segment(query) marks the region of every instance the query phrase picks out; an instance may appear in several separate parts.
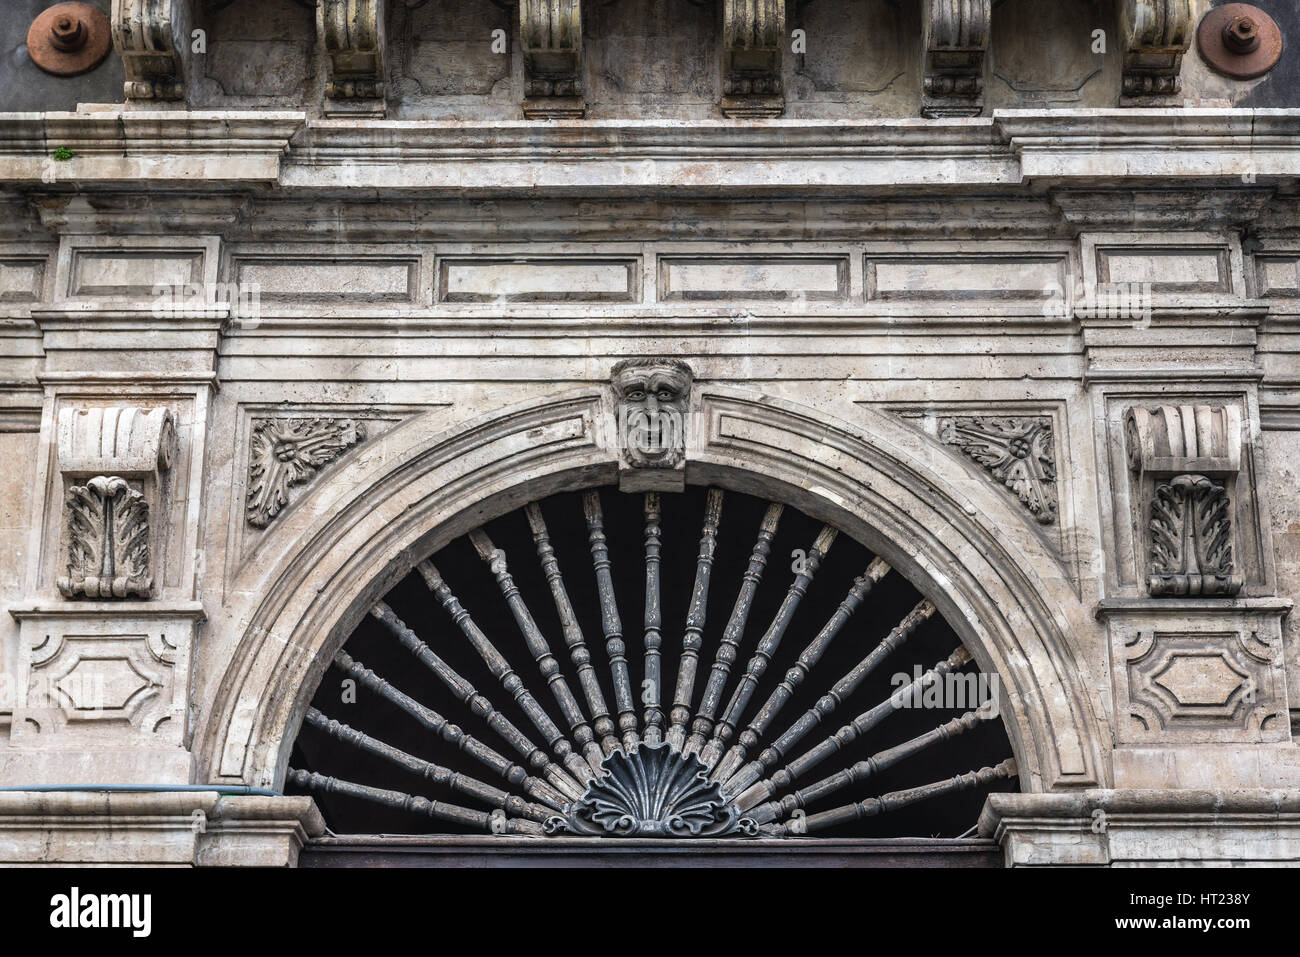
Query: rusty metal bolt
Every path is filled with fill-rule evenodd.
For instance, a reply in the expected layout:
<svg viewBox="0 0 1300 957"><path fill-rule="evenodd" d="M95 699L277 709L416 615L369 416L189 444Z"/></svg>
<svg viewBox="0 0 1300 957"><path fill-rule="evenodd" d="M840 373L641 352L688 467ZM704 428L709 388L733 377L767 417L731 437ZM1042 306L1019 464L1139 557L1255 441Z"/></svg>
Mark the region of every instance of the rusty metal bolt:
<svg viewBox="0 0 1300 957"><path fill-rule="evenodd" d="M1235 16L1225 25L1223 34L1225 46L1234 53L1241 55L1249 54L1259 48L1261 42L1259 34L1258 24L1250 16Z"/></svg>
<svg viewBox="0 0 1300 957"><path fill-rule="evenodd" d="M78 18L68 15L62 15L56 19L51 29L52 42L54 46L63 51L71 52L79 49L85 45L88 34L84 23Z"/></svg>

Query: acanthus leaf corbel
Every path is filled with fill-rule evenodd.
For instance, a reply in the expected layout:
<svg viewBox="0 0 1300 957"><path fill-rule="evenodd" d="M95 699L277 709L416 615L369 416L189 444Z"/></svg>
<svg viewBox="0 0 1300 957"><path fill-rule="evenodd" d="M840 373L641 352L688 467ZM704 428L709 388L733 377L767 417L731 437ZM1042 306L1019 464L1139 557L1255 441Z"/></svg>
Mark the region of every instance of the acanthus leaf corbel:
<svg viewBox="0 0 1300 957"><path fill-rule="evenodd" d="M785 36L785 0L724 0L723 91L721 107L723 114L730 117L775 117L784 113L785 107L782 72L782 48Z"/></svg>
<svg viewBox="0 0 1300 957"><path fill-rule="evenodd" d="M520 32L525 84L524 115L530 118L581 118L586 112L582 80L583 62L582 0L519 0Z"/></svg>
<svg viewBox="0 0 1300 957"><path fill-rule="evenodd" d="M57 423L58 463L64 494L63 535L67 558L67 574L56 579L56 587L65 598L97 600L153 597L156 569L160 563L163 539L154 517L165 513L165 480L176 454L177 439L174 415L169 408L95 407L61 408Z"/></svg>
<svg viewBox="0 0 1300 957"><path fill-rule="evenodd" d="M1241 412L1236 406L1187 406L1131 407L1124 420L1129 468L1136 477L1139 501L1145 503L1139 528L1144 531L1148 593L1153 597L1233 597L1243 588L1243 577L1235 561L1237 532L1233 516L1236 487L1242 459Z"/></svg>
<svg viewBox="0 0 1300 957"><path fill-rule="evenodd" d="M113 46L122 60L125 74L124 95L127 101L183 100L186 95L181 57L183 45L178 45L177 36L186 36L185 24L180 20L185 11L185 0L111 0L111 33Z"/></svg>
<svg viewBox="0 0 1300 957"><path fill-rule="evenodd" d="M1132 102L1152 97L1176 95L1179 91L1182 60L1190 45L1192 30L1191 0L1125 0L1123 29L1124 51L1123 84L1123 99Z"/></svg>
<svg viewBox="0 0 1300 957"><path fill-rule="evenodd" d="M991 34L992 0L924 0L925 75L922 114L929 118L979 116L983 110L984 74L985 60Z"/></svg>
<svg viewBox="0 0 1300 957"><path fill-rule="evenodd" d="M384 0L319 0L317 7L318 24L327 59L326 113L382 116L386 114L384 60L385 45Z"/></svg>

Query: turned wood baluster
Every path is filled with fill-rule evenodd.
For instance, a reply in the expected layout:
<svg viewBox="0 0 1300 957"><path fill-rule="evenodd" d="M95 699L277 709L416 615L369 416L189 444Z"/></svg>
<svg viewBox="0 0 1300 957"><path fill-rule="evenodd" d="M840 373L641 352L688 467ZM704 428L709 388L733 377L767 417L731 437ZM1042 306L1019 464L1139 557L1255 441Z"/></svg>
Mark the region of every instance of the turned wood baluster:
<svg viewBox="0 0 1300 957"><path fill-rule="evenodd" d="M600 769L600 763L604 756L558 663L509 571L505 552L495 547L485 531L480 529L468 534L477 553L489 566L524 638L525 642L537 665L539 672L549 688L571 730L591 769L588 777L596 776Z"/></svg>
<svg viewBox="0 0 1300 957"><path fill-rule="evenodd" d="M885 701L862 713L804 754L766 780L753 785L747 798L753 804L769 798L790 786L792 782L826 759L868 732L886 718L915 700L917 695L935 681L965 666L971 659L969 652L963 647L959 647L949 657L893 693ZM725 798L734 799L740 790L738 782L730 788L724 787L722 793Z"/></svg>
<svg viewBox="0 0 1300 957"><path fill-rule="evenodd" d="M644 737L647 744L656 746L662 743L665 718L661 703L662 590L661 585L661 503L659 493L652 491L645 494L644 503L645 524L644 535L645 571L646 579L644 617L644 678L642 690Z"/></svg>
<svg viewBox="0 0 1300 957"><path fill-rule="evenodd" d="M456 725L449 722L436 711L412 699L341 650L334 659L334 665L367 690L387 700L423 726L491 770L535 800L561 811L569 800L545 781L531 775L527 769L513 762L483 742L466 733Z"/></svg>
<svg viewBox="0 0 1300 957"><path fill-rule="evenodd" d="M742 675L723 715L714 730L713 737L700 752L700 760L708 767L713 768L712 779L719 781L726 780L736 769L722 766L715 767L742 717L743 713L778 647L823 559L835 540L837 531L829 526L824 526L801 564L772 623L759 642Z"/></svg>
<svg viewBox="0 0 1300 957"><path fill-rule="evenodd" d="M584 492L584 512L589 531L589 541L601 610L602 624L613 681L615 701L623 749L631 751L639 742L636 714L623 636L623 628L617 605L599 495L596 490Z"/></svg>
<svg viewBox="0 0 1300 957"><path fill-rule="evenodd" d="M471 776L459 773L437 764L421 759L327 716L315 708L309 708L304 719L305 723L339 741L381 758L409 772L436 784L508 812L512 815L543 822L556 813L548 807L530 802Z"/></svg>
<svg viewBox="0 0 1300 957"><path fill-rule="evenodd" d="M762 751L756 759L743 766L724 786L724 793L739 793L761 778L788 756L795 745L818 726L838 708L882 662L914 634L918 627L934 614L936 608L925 598L861 661L838 681L816 704L797 719L769 746Z"/></svg>
<svg viewBox="0 0 1300 957"><path fill-rule="evenodd" d="M961 716L897 746L876 753L870 757L778 800L761 803L760 788L752 788L741 795L735 803L755 822L761 824L792 815L798 808L803 808L843 788L860 783L907 758L921 752L938 743L949 740L974 728L982 721L994 717L994 712L969 711Z"/></svg>
<svg viewBox="0 0 1300 957"><path fill-rule="evenodd" d="M839 825L893 811L921 801L965 790L970 790L1014 777L1019 773L1014 759L1007 759L997 765L955 776L951 778L909 789L890 792L878 798L874 798L811 815L791 819L778 824L770 824L762 826L762 833L767 836L785 836L809 834L829 829Z"/></svg>
<svg viewBox="0 0 1300 957"><path fill-rule="evenodd" d="M717 543L717 535L724 498L722 490L711 488L708 492L696 568L696 573L683 636L683 643L671 713L671 725L665 738L674 750L681 750L686 739L687 725L692 716L691 708L700 649L703 644L703 630L706 619L708 595Z"/></svg>
<svg viewBox="0 0 1300 957"><path fill-rule="evenodd" d="M731 768L739 768L750 751L758 746L761 737L810 672L877 582L891 570L889 565L880 559L875 559L862 576L858 576L844 599L818 634L804 649L719 765L720 774Z"/></svg>
<svg viewBox="0 0 1300 957"><path fill-rule="evenodd" d="M508 692L515 692L515 698L551 744L555 753L579 774L576 779L550 760L546 753L494 706L492 702L435 653L382 601L371 609L371 614L386 625L399 642L435 675L471 712L479 717L560 790L574 798L581 796L586 787L578 782L588 775L588 765L572 751L572 747L526 691L521 696L522 681L502 660L498 664L484 654L484 659ZM431 588L446 587L431 564L425 573ZM474 627L458 604L448 609L459 623L464 622Z"/></svg>
<svg viewBox="0 0 1300 957"><path fill-rule="evenodd" d="M289 769L288 778L293 784L324 794L340 794L388 807L476 828L488 833L539 835L544 833L542 825L534 821L508 817L498 811L493 814L408 794L400 791L376 788L302 770Z"/></svg>
<svg viewBox="0 0 1300 957"><path fill-rule="evenodd" d="M714 659L698 711L683 750L688 754L698 753L704 745L713 729L715 716L720 707L731 667L738 659L739 644L743 636L766 565L772 541L776 533L783 508L781 504L771 503L762 519L756 541L730 616L722 634L721 642Z"/></svg>
<svg viewBox="0 0 1300 957"><path fill-rule="evenodd" d="M551 592L564 637L591 715L594 733L599 737L603 754L608 755L620 747L615 733L616 727L609 711L584 635L569 597L540 507L537 503L530 503L525 510L541 566Z"/></svg>

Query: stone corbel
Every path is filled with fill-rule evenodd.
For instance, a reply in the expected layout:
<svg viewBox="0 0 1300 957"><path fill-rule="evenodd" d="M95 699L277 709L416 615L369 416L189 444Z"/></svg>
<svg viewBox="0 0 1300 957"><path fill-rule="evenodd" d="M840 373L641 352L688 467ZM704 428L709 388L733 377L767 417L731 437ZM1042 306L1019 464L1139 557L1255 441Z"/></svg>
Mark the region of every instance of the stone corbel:
<svg viewBox="0 0 1300 957"><path fill-rule="evenodd" d="M386 112L384 64L385 35L384 30L384 0L319 0L317 7L318 25L326 53L329 73L326 89L326 115L337 114L383 116Z"/></svg>
<svg viewBox="0 0 1300 957"><path fill-rule="evenodd" d="M585 112L582 78L583 63L582 0L519 0L520 32L525 84L524 115L530 118L581 118Z"/></svg>
<svg viewBox="0 0 1300 957"><path fill-rule="evenodd" d="M785 108L782 78L782 47L785 40L785 0L724 0L723 94L721 106L723 114L730 117L772 117L781 115Z"/></svg>
<svg viewBox="0 0 1300 957"><path fill-rule="evenodd" d="M1129 409L1125 422L1128 462L1138 486L1137 499L1142 505L1148 588L1151 597L1233 597L1242 589L1243 577L1235 564L1236 530L1233 515L1237 477L1242 465L1241 410L1234 406L1183 406Z"/></svg>
<svg viewBox="0 0 1300 957"><path fill-rule="evenodd" d="M1192 33L1191 0L1125 0L1123 30L1125 49L1123 80L1123 100L1141 102L1142 98L1176 95L1179 91L1182 60L1189 47Z"/></svg>
<svg viewBox="0 0 1300 957"><path fill-rule="evenodd" d="M927 118L979 116L983 109L984 73L985 57L991 33L992 0L924 0L925 73L922 112Z"/></svg>
<svg viewBox="0 0 1300 957"><path fill-rule="evenodd" d="M179 21L185 12L185 0L111 0L111 35L114 48L123 61L125 75L124 94L127 101L184 100L185 92L181 56L183 48L178 48L177 36L187 37L186 24Z"/></svg>
<svg viewBox="0 0 1300 957"><path fill-rule="evenodd" d="M620 490L628 492L653 491L679 492L684 490L688 423L690 418L693 372L689 365L679 360L659 357L619 361L611 372L619 463Z"/></svg>
<svg viewBox="0 0 1300 957"><path fill-rule="evenodd" d="M64 408L59 411L57 440L59 469L64 492L63 535L67 558L67 574L56 579L57 590L67 599L147 599L153 597L155 570L160 566L163 538L158 532L156 516L163 514L166 499L165 480L174 458L177 444L174 416L169 409L113 406L96 408Z"/></svg>

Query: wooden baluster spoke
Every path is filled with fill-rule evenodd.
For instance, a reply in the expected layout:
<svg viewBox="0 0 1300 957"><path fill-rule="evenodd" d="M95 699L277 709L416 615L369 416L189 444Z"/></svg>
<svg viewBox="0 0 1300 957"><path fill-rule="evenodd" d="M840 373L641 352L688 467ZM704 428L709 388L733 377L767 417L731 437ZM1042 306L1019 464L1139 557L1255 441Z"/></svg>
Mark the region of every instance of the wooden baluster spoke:
<svg viewBox="0 0 1300 957"><path fill-rule="evenodd" d="M546 806L530 802L471 776L459 773L437 764L421 759L327 716L315 708L308 708L304 722L334 739L381 758L400 768L450 790L470 797L515 816L543 822L556 812Z"/></svg>
<svg viewBox="0 0 1300 957"><path fill-rule="evenodd" d="M534 799L560 811L569 800L546 782L529 774L527 770L451 723L434 710L412 699L341 650L334 659L334 664L363 688L387 700L427 729L490 769Z"/></svg>
<svg viewBox="0 0 1300 957"><path fill-rule="evenodd" d="M696 574L687 615L671 714L671 725L665 738L674 750L681 750L686 739L687 725L692 716L691 708L700 649L703 644L703 630L706 619L708 596L724 497L722 489L710 488L708 493L696 567Z"/></svg>
<svg viewBox="0 0 1300 957"><path fill-rule="evenodd" d="M696 754L704 745L713 729L715 716L720 707L732 664L737 661L739 648L766 565L772 541L776 533L783 508L780 504L770 503L760 526L756 541L730 616L724 630L691 731L683 749L686 754Z"/></svg>
<svg viewBox="0 0 1300 957"><path fill-rule="evenodd" d="M629 752L639 743L636 714L623 636L623 628L617 605L599 495L596 490L584 492L584 512L589 531L589 541L601 610L602 626L606 641L606 650L611 669L622 747Z"/></svg>
<svg viewBox="0 0 1300 957"><path fill-rule="evenodd" d="M794 722L754 760L740 768L724 787L724 792L739 793L768 773L790 754L795 745L817 727L843 703L879 665L906 642L936 611L929 599L923 599L907 616L824 696Z"/></svg>
<svg viewBox="0 0 1300 957"><path fill-rule="evenodd" d="M645 493L644 504L645 603L644 610L644 679L642 687L643 719L643 735L647 745L656 746L662 743L665 718L661 703L662 592L661 583L661 501L658 491Z"/></svg>
<svg viewBox="0 0 1300 957"><path fill-rule="evenodd" d="M537 503L531 503L525 509L538 557L551 592L564 637L592 718L592 727L606 756L620 747L615 733L616 727L608 709L584 635L569 597L540 507Z"/></svg>
<svg viewBox="0 0 1300 957"><path fill-rule="evenodd" d="M542 676L556 701L591 769L588 778L597 775L604 755L573 694L547 641L528 608L519 589L509 572L505 552L495 547L486 532L480 529L470 533L469 537L477 553L488 564L511 611Z"/></svg>
<svg viewBox="0 0 1300 957"><path fill-rule="evenodd" d="M995 717L995 712L991 711L969 711L961 716L897 746L876 753L870 757L779 800L761 803L760 789L755 787L741 794L736 803L747 816L760 824L791 816L798 809L805 808L833 793L854 784L861 783L905 759L941 742L949 740L974 728L982 721Z"/></svg>
<svg viewBox="0 0 1300 957"><path fill-rule="evenodd" d="M958 647L949 657L893 693L883 702L856 717L817 745L766 780L753 785L747 799L753 804L766 800L781 791L812 768L868 732L886 718L915 700L917 695L935 681L965 666L971 659L969 652L963 647ZM731 788L723 787L723 798L734 799L740 790L739 783L729 782Z"/></svg>
<svg viewBox="0 0 1300 957"><path fill-rule="evenodd" d="M499 811L490 813L433 800L399 791L376 788L302 770L290 769L287 777L294 784L322 794L338 794L429 817L479 829L485 832L524 835L540 835L544 833L542 825L534 821L511 818Z"/></svg>
<svg viewBox="0 0 1300 957"><path fill-rule="evenodd" d="M875 559L862 576L858 576L844 599L818 634L805 648L763 705L719 766L721 772L728 768L739 768L749 752L758 746L761 737L810 672L812 668L822 657L832 642L872 589L892 569L883 560Z"/></svg>
<svg viewBox="0 0 1300 957"><path fill-rule="evenodd" d="M772 623L759 642L754 654L750 659L726 708L713 733L713 737L700 752L700 758L706 767L713 768L712 779L723 782L736 768L719 764L715 767L740 721L761 677L765 672L821 563L836 538L837 532L829 526L824 526L799 568Z"/></svg>
<svg viewBox="0 0 1300 957"><path fill-rule="evenodd" d="M399 643L436 676L471 712L479 717L559 790L575 799L581 796L586 788L548 758L546 753L494 706L492 702L435 653L382 601L371 609L371 614L386 625ZM588 765L576 755L552 722L548 738L552 741L556 754L575 761L584 781ZM522 681L506 666L501 676L507 691L522 689ZM540 711L540 706L525 692L533 710ZM528 713L531 707L516 693L516 698ZM427 573L441 583L436 571L430 565Z"/></svg>
<svg viewBox="0 0 1300 957"><path fill-rule="evenodd" d="M816 833L847 823L890 812L918 802L961 791L970 790L1015 777L1019 773L1014 759L1007 759L999 764L914 788L891 792L881 796L804 817L797 817L778 824L764 825L761 830L764 835L781 837Z"/></svg>

